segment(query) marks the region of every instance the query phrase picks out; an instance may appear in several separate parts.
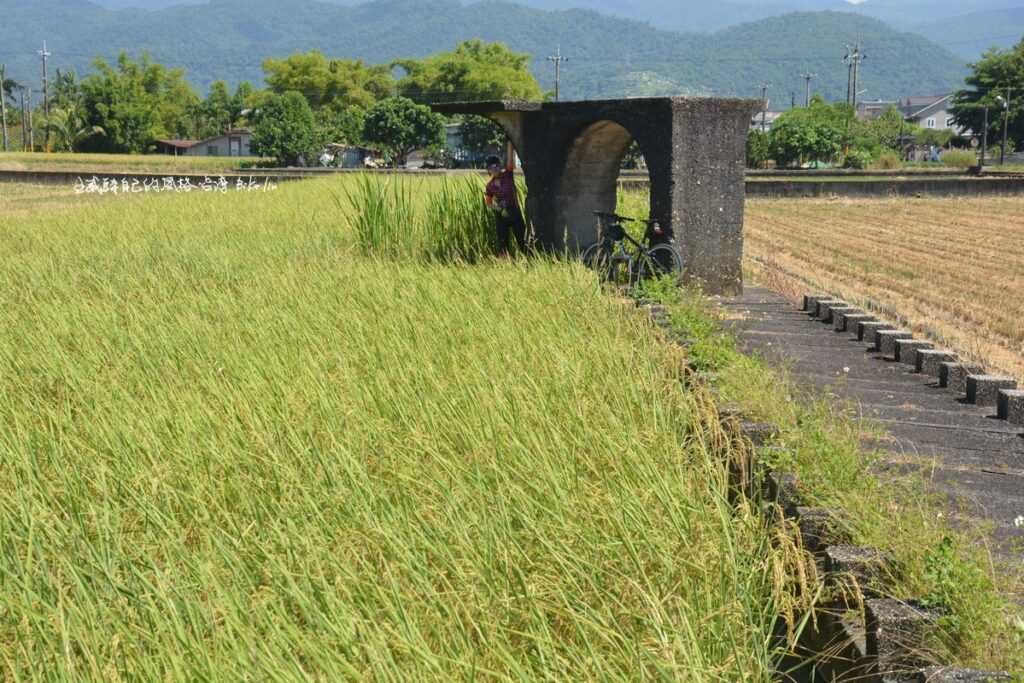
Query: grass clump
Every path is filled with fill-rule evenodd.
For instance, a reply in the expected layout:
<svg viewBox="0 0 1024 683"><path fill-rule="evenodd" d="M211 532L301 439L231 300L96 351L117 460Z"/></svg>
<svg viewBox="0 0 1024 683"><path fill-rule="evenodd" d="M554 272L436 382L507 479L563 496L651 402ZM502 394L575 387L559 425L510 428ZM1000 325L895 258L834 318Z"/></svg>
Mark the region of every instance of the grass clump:
<svg viewBox="0 0 1024 683"><path fill-rule="evenodd" d="M779 653L771 636L775 619L794 599L788 567L800 557L776 545L754 510L728 504L720 434L706 397L684 389L684 360L633 313L607 298L584 268L556 262L482 259L478 266L430 261L421 241L381 238L387 260L370 249L358 215L337 208L338 181L328 178L264 194L163 196L90 203L73 212L0 223L0 633L2 678L18 680L45 674L61 680L453 680L574 680L668 678L699 681L770 680Z"/></svg>
<svg viewBox="0 0 1024 683"><path fill-rule="evenodd" d="M963 150L950 150L942 153L941 158L941 163L945 166L964 169L973 167L978 165L978 157L975 152Z"/></svg>
<svg viewBox="0 0 1024 683"><path fill-rule="evenodd" d="M345 190L345 203L337 202L349 215L362 254L400 258L424 257L440 261L460 260L473 262L495 253L496 239L495 220L483 202L483 183L479 177L442 178L431 181L413 180L400 176L363 175L355 177Z"/></svg>

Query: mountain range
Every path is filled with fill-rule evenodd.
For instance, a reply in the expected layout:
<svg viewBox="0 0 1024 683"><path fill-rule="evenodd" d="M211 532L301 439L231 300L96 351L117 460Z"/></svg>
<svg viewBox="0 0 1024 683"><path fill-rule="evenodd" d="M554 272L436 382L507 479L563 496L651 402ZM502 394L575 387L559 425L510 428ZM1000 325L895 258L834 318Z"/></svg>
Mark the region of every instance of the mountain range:
<svg viewBox="0 0 1024 683"><path fill-rule="evenodd" d="M570 60L563 66L562 93L569 98L680 94L759 96L761 83L768 83L774 109L788 107L791 98L802 99L801 72L815 73L814 90L834 99L845 97L847 70L842 61L846 43L861 39L869 56L861 72L862 99L886 99L908 94L931 94L949 91L962 83L965 59L917 34L901 32L861 12L798 12L735 25L710 33L672 31L641 21L584 9L547 10L495 0L466 5L458 0L379 0L358 4L323 3L316 0L215 0L190 6L114 10L81 0L0 0L0 60L8 65L9 77L22 81L38 81L39 62L36 52L46 39L52 54L50 68L72 68L82 74L96 56L112 58L123 48L135 57L147 49L158 62L186 68L189 80L202 89L217 79L261 81L261 59L317 48L330 56L359 58L378 64L448 49L471 37L504 42L515 50L533 55L533 70L546 89L553 86L552 70L544 58L559 45ZM623 12L663 5L696 8L696 3L673 0L545 0L545 4L592 4ZM842 4L823 0L792 0L779 6ZM732 0L723 4L749 8L754 2ZM898 0L876 0L881 9ZM959 5L984 4L983 0L967 0Z"/></svg>
<svg viewBox="0 0 1024 683"><path fill-rule="evenodd" d="M710 32L738 24L793 12L830 10L855 12L881 19L899 28L916 30L938 24L945 24L954 33L960 17L967 16L997 20L1007 15L998 13L1009 9L1024 10L1024 0L958 0L954 2L942 2L938 0L725 0L709 3L704 0L520 0L520 4L548 10L587 9L610 15L647 22L657 28L686 32ZM97 4L112 9L137 8L155 10L183 4L203 4L207 0L96 0ZM999 39L991 44L1007 45L1004 35L1014 35L1006 23L989 23L987 36ZM340 5L358 5L367 0L325 0ZM985 37L980 44L991 48ZM1021 28L1020 23L1014 23L1013 29ZM969 44L958 39L957 45ZM1022 36L1018 29L1016 39Z"/></svg>

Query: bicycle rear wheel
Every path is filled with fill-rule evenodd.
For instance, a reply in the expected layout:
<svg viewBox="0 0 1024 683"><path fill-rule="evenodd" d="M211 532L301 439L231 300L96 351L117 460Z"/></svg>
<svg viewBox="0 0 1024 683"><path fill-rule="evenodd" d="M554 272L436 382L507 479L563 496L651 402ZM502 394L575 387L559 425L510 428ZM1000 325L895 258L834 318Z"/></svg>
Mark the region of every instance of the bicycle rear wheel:
<svg viewBox="0 0 1024 683"><path fill-rule="evenodd" d="M642 281L672 275L677 282L681 280L684 264L681 254L672 246L668 244L659 244L643 252L638 259L638 279Z"/></svg>

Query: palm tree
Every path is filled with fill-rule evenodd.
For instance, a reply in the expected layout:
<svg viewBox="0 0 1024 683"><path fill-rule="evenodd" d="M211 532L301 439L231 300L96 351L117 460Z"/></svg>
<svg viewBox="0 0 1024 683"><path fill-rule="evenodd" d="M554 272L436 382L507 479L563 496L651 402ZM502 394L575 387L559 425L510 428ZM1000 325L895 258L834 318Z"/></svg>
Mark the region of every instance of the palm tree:
<svg viewBox="0 0 1024 683"><path fill-rule="evenodd" d="M53 108L44 127L53 136L54 150L74 152L77 146L84 140L94 135L105 135L104 128L97 126L90 126L82 121L76 109L68 108Z"/></svg>

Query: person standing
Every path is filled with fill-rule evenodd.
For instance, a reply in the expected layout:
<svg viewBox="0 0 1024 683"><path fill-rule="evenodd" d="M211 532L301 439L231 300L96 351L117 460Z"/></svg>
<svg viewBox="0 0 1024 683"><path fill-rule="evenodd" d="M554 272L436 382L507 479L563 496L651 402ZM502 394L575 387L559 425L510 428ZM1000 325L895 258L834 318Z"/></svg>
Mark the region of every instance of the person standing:
<svg viewBox="0 0 1024 683"><path fill-rule="evenodd" d="M510 238L514 238L521 252L526 249L526 234L525 223L520 209L512 162L503 167L498 156L489 156L485 162L490 178L485 190L485 203L495 214L497 237L497 254L506 256L509 252Z"/></svg>

